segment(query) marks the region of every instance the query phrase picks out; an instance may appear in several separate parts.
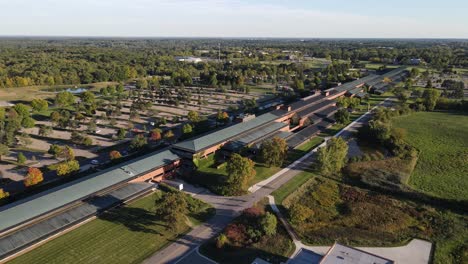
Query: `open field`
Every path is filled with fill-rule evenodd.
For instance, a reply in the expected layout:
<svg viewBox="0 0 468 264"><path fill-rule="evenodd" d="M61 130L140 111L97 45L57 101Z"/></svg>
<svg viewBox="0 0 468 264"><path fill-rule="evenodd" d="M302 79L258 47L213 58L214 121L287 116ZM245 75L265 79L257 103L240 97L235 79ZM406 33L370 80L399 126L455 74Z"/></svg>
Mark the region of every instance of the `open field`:
<svg viewBox="0 0 468 264"><path fill-rule="evenodd" d="M91 91L96 91L102 88L112 84L117 84L114 82L103 82L101 83L97 83L78 85L67 85L51 86L38 86L17 87L11 88L4 88L0 89L0 101L30 101L36 98L43 98L43 99L55 97L55 92L48 91L53 88L62 89L71 88L75 86L80 87L89 87Z"/></svg>
<svg viewBox="0 0 468 264"><path fill-rule="evenodd" d="M57 264L78 263L139 263L156 251L172 241L177 235L167 227L166 223L157 219L154 213L155 193L136 201L128 206L117 208L103 214L96 219L77 228L9 262L10 263L32 264L39 263ZM197 212L191 213L192 222L196 223L206 219L209 206L205 205ZM186 225L185 232L190 228Z"/></svg>
<svg viewBox="0 0 468 264"><path fill-rule="evenodd" d="M455 113L441 112L419 112L411 115L398 118L393 123L395 127L400 127L406 129L408 133L408 143L419 149L420 153L419 159L415 169L409 180L409 185L416 189L439 197L453 199L464 200L468 200L468 116Z"/></svg>
<svg viewBox="0 0 468 264"><path fill-rule="evenodd" d="M331 245L336 241L354 246L398 246L415 237L425 239L435 243L434 263L462 263L461 259L466 252L468 229L466 229L466 216L460 215L444 210L436 210L428 206L357 188L318 176L304 174L295 182L288 183L288 186L275 192L275 196L283 200L284 194L296 189L281 202L287 212L293 206L300 205L309 208L308 214L303 212L307 218L301 221L294 220L294 215L290 215L290 221L302 241L311 245ZM305 185L299 186L306 181Z"/></svg>

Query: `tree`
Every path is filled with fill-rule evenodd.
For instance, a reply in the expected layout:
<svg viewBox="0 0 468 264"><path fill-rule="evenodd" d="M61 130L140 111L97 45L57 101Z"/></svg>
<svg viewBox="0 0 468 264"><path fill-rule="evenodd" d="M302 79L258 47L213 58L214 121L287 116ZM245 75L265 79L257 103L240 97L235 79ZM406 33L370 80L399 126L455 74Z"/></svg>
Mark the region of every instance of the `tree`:
<svg viewBox="0 0 468 264"><path fill-rule="evenodd" d="M2 160L2 156L8 155L10 151L8 146L3 144L0 144L0 161Z"/></svg>
<svg viewBox="0 0 468 264"><path fill-rule="evenodd" d="M60 122L61 118L62 118L60 113L56 111L55 111L51 113L51 121L55 123L56 124L58 124Z"/></svg>
<svg viewBox="0 0 468 264"><path fill-rule="evenodd" d="M140 79L136 81L136 88L139 89L147 89L148 87L148 81L145 79Z"/></svg>
<svg viewBox="0 0 468 264"><path fill-rule="evenodd" d="M178 230L184 222L186 218L186 214L188 213L188 205L185 198L183 193L179 192L169 192L159 199L155 200L156 210L156 215L167 223L169 223L172 228Z"/></svg>
<svg viewBox="0 0 468 264"><path fill-rule="evenodd" d="M125 138L127 133L126 129L122 128L119 128L118 132L117 133L117 139L120 140L124 139Z"/></svg>
<svg viewBox="0 0 468 264"><path fill-rule="evenodd" d="M35 126L35 120L33 118L29 117L25 117L22 121L22 126L25 128L31 128Z"/></svg>
<svg viewBox="0 0 468 264"><path fill-rule="evenodd" d="M200 118L198 112L196 112L192 110L188 112L187 117L190 122L195 123L196 123L200 121Z"/></svg>
<svg viewBox="0 0 468 264"><path fill-rule="evenodd" d="M216 239L216 247L219 249L223 248L229 241L227 237L224 233L220 234Z"/></svg>
<svg viewBox="0 0 468 264"><path fill-rule="evenodd" d="M270 236L276 234L277 226L277 219L275 215L269 212L267 212L261 219L260 221L260 225L264 234Z"/></svg>
<svg viewBox="0 0 468 264"><path fill-rule="evenodd" d="M423 102L425 106L428 111L433 111L435 107L440 96L440 92L438 90L434 89L426 89L423 94Z"/></svg>
<svg viewBox="0 0 468 264"><path fill-rule="evenodd" d="M24 104L20 103L17 103L13 108L18 114L22 119L23 119L30 116L29 109L30 111L30 108Z"/></svg>
<svg viewBox="0 0 468 264"><path fill-rule="evenodd" d="M217 117L217 121L221 123L227 123L227 122L229 119L229 115L225 112L222 111L218 111Z"/></svg>
<svg viewBox="0 0 468 264"><path fill-rule="evenodd" d="M283 163L286 157L287 152L288 148L287 144L285 140L278 137L274 137L273 139L269 140L263 142L260 148L260 155L262 160L267 166L272 167L270 166L280 167Z"/></svg>
<svg viewBox="0 0 468 264"><path fill-rule="evenodd" d="M66 107L71 105L75 103L75 98L73 94L67 91L62 91L57 94L55 98L55 105L59 106L60 107Z"/></svg>
<svg viewBox="0 0 468 264"><path fill-rule="evenodd" d="M65 146L60 148L60 152L58 153L58 157L59 157L67 161L69 161L74 160L75 156L73 149L69 146Z"/></svg>
<svg viewBox="0 0 468 264"><path fill-rule="evenodd" d="M90 133L95 133L97 129L97 125L95 121L94 122L94 118L93 120L90 120L87 127L87 131Z"/></svg>
<svg viewBox="0 0 468 264"><path fill-rule="evenodd" d="M91 146L93 143L93 141L91 137L89 136L85 136L82 141L82 144L86 146Z"/></svg>
<svg viewBox="0 0 468 264"><path fill-rule="evenodd" d="M53 131L52 127L45 125L43 125L39 127L38 135L41 136L45 137L51 134Z"/></svg>
<svg viewBox="0 0 468 264"><path fill-rule="evenodd" d="M161 133L162 132L161 129L157 128L156 128L152 130L150 134L150 139L153 141L157 141L161 139L162 138Z"/></svg>
<svg viewBox="0 0 468 264"><path fill-rule="evenodd" d="M130 147L133 149L138 149L142 148L147 145L147 139L141 134L137 134L132 140L130 144Z"/></svg>
<svg viewBox="0 0 468 264"><path fill-rule="evenodd" d="M49 147L48 153L54 156L54 158L58 158L59 157L61 152L62 152L62 148L59 145L53 144Z"/></svg>
<svg viewBox="0 0 468 264"><path fill-rule="evenodd" d="M89 91L85 91L82 95L82 99L85 104L90 104L90 105L95 103L95 96L93 92Z"/></svg>
<svg viewBox="0 0 468 264"><path fill-rule="evenodd" d="M1 187L0 190L0 200L5 198L9 197L9 193L4 191Z"/></svg>
<svg viewBox="0 0 468 264"><path fill-rule="evenodd" d="M424 87L427 88L433 88L433 85L431 80L430 78L427 82L426 86Z"/></svg>
<svg viewBox="0 0 468 264"><path fill-rule="evenodd" d="M212 75L211 73L210 80L210 86L212 87L216 87L218 83L217 76L216 72L215 74L214 72Z"/></svg>
<svg viewBox="0 0 468 264"><path fill-rule="evenodd" d="M18 152L17 157L17 163L22 165L23 164L27 161L27 160L26 156L21 152Z"/></svg>
<svg viewBox="0 0 468 264"><path fill-rule="evenodd" d="M164 138L167 140L172 140L174 137L175 136L172 130L169 130L164 133Z"/></svg>
<svg viewBox="0 0 468 264"><path fill-rule="evenodd" d="M191 134L193 130L192 126L189 124L184 124L182 130L183 130L183 134Z"/></svg>
<svg viewBox="0 0 468 264"><path fill-rule="evenodd" d="M339 137L334 137L328 141L327 145L323 147L318 150L317 161L317 165L319 170L321 174L326 175L331 175L336 174L341 171L341 170L346 164L347 159L348 147L347 142L343 138Z"/></svg>
<svg viewBox="0 0 468 264"><path fill-rule="evenodd" d="M48 108L48 102L46 100L38 98L31 100L31 106L35 111L39 112L46 111Z"/></svg>
<svg viewBox="0 0 468 264"><path fill-rule="evenodd" d="M40 169L32 167L30 167L26 176L23 181L24 185L27 187L29 187L37 184L43 181L43 174Z"/></svg>
<svg viewBox="0 0 468 264"><path fill-rule="evenodd" d="M78 161L74 160L68 160L70 161L66 161L59 163L56 169L56 170L58 176L62 176L71 174L71 173L79 170L80 168Z"/></svg>
<svg viewBox="0 0 468 264"><path fill-rule="evenodd" d="M345 124L349 122L350 122L350 114L348 110L343 108L340 108L334 115L334 117L337 122L341 124Z"/></svg>
<svg viewBox="0 0 468 264"><path fill-rule="evenodd" d="M109 154L111 160L116 160L121 158L122 156L120 152L116 150L112 150Z"/></svg>
<svg viewBox="0 0 468 264"><path fill-rule="evenodd" d="M247 191L249 181L254 177L256 172L254 169L254 162L248 158L243 157L240 155L235 153L231 157L228 162L226 167L227 175L226 183L227 183L229 189L228 191L233 194L241 194Z"/></svg>

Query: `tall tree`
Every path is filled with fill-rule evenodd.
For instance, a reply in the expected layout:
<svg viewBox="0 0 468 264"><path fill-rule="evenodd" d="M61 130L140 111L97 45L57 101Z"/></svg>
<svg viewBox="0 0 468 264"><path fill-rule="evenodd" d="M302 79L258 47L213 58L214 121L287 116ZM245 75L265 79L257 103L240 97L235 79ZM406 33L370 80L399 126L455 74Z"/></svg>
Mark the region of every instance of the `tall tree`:
<svg viewBox="0 0 468 264"><path fill-rule="evenodd" d="M165 222L170 224L171 228L178 230L182 226L185 221L188 210L188 206L183 193L179 192L170 192L155 201L156 209L156 215L164 220Z"/></svg>
<svg viewBox="0 0 468 264"><path fill-rule="evenodd" d="M317 159L316 163L321 174L326 175L331 175L339 173L346 164L347 160L348 147L347 143L343 138L339 137L334 137L328 141L327 145L319 149L318 152Z"/></svg>
<svg viewBox="0 0 468 264"><path fill-rule="evenodd" d="M260 155L262 160L267 166L272 167L270 166L280 167L283 163L286 157L287 152L288 148L287 144L285 140L278 137L274 137L273 139L269 140L263 142L260 148Z"/></svg>
<svg viewBox="0 0 468 264"><path fill-rule="evenodd" d="M433 111L435 107L440 96L440 92L438 90L434 89L426 89L423 94L423 101L425 106L428 111Z"/></svg>
<svg viewBox="0 0 468 264"><path fill-rule="evenodd" d="M247 191L249 181L255 176L256 172L254 169L254 162L248 158L243 157L238 154L233 154L229 160L226 167L227 175L226 183L227 183L230 193L236 195L241 194Z"/></svg>
<svg viewBox="0 0 468 264"><path fill-rule="evenodd" d="M43 181L43 174L40 169L32 167L28 169L28 172L26 176L23 181L24 185L27 187L29 187L37 184Z"/></svg>

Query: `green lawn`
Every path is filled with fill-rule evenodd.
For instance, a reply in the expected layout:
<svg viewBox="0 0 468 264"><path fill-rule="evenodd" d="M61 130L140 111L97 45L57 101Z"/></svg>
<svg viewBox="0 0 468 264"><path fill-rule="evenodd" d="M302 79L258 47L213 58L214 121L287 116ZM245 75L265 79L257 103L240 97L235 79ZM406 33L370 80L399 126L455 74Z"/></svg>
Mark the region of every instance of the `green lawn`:
<svg viewBox="0 0 468 264"><path fill-rule="evenodd" d="M275 198L275 200L276 204L281 205L284 199L287 197L314 176L316 176L316 174L310 172L304 171L294 177L286 183L272 193L272 194Z"/></svg>
<svg viewBox="0 0 468 264"><path fill-rule="evenodd" d="M394 126L403 128L407 130L408 143L419 149L420 153L419 159L415 169L409 180L409 185L415 188L429 194L444 198L463 200L468 200L468 115L444 112L419 112L408 116L400 117L395 119Z"/></svg>
<svg viewBox="0 0 468 264"><path fill-rule="evenodd" d="M171 242L178 236L170 230L164 222L157 220L154 214L154 208L155 194L137 200L128 206L108 211L98 218L35 249L13 260L8 263L34 264L39 263L56 264L77 263L139 263L162 247ZM190 214L194 224L209 216L209 206L205 204L199 212ZM190 230L187 225L185 231Z"/></svg>

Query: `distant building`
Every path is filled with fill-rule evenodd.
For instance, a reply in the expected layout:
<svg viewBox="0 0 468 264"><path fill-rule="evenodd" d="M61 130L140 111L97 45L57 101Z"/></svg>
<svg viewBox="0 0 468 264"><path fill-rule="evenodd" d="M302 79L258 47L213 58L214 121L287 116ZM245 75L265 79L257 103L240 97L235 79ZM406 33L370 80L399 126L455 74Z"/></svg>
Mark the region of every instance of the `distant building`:
<svg viewBox="0 0 468 264"><path fill-rule="evenodd" d="M183 56L181 57L175 57L176 60L180 62L197 63L204 61L201 58L188 56Z"/></svg>
<svg viewBox="0 0 468 264"><path fill-rule="evenodd" d="M422 59L416 58L412 58L409 60L409 64L414 65L420 65L422 63Z"/></svg>

